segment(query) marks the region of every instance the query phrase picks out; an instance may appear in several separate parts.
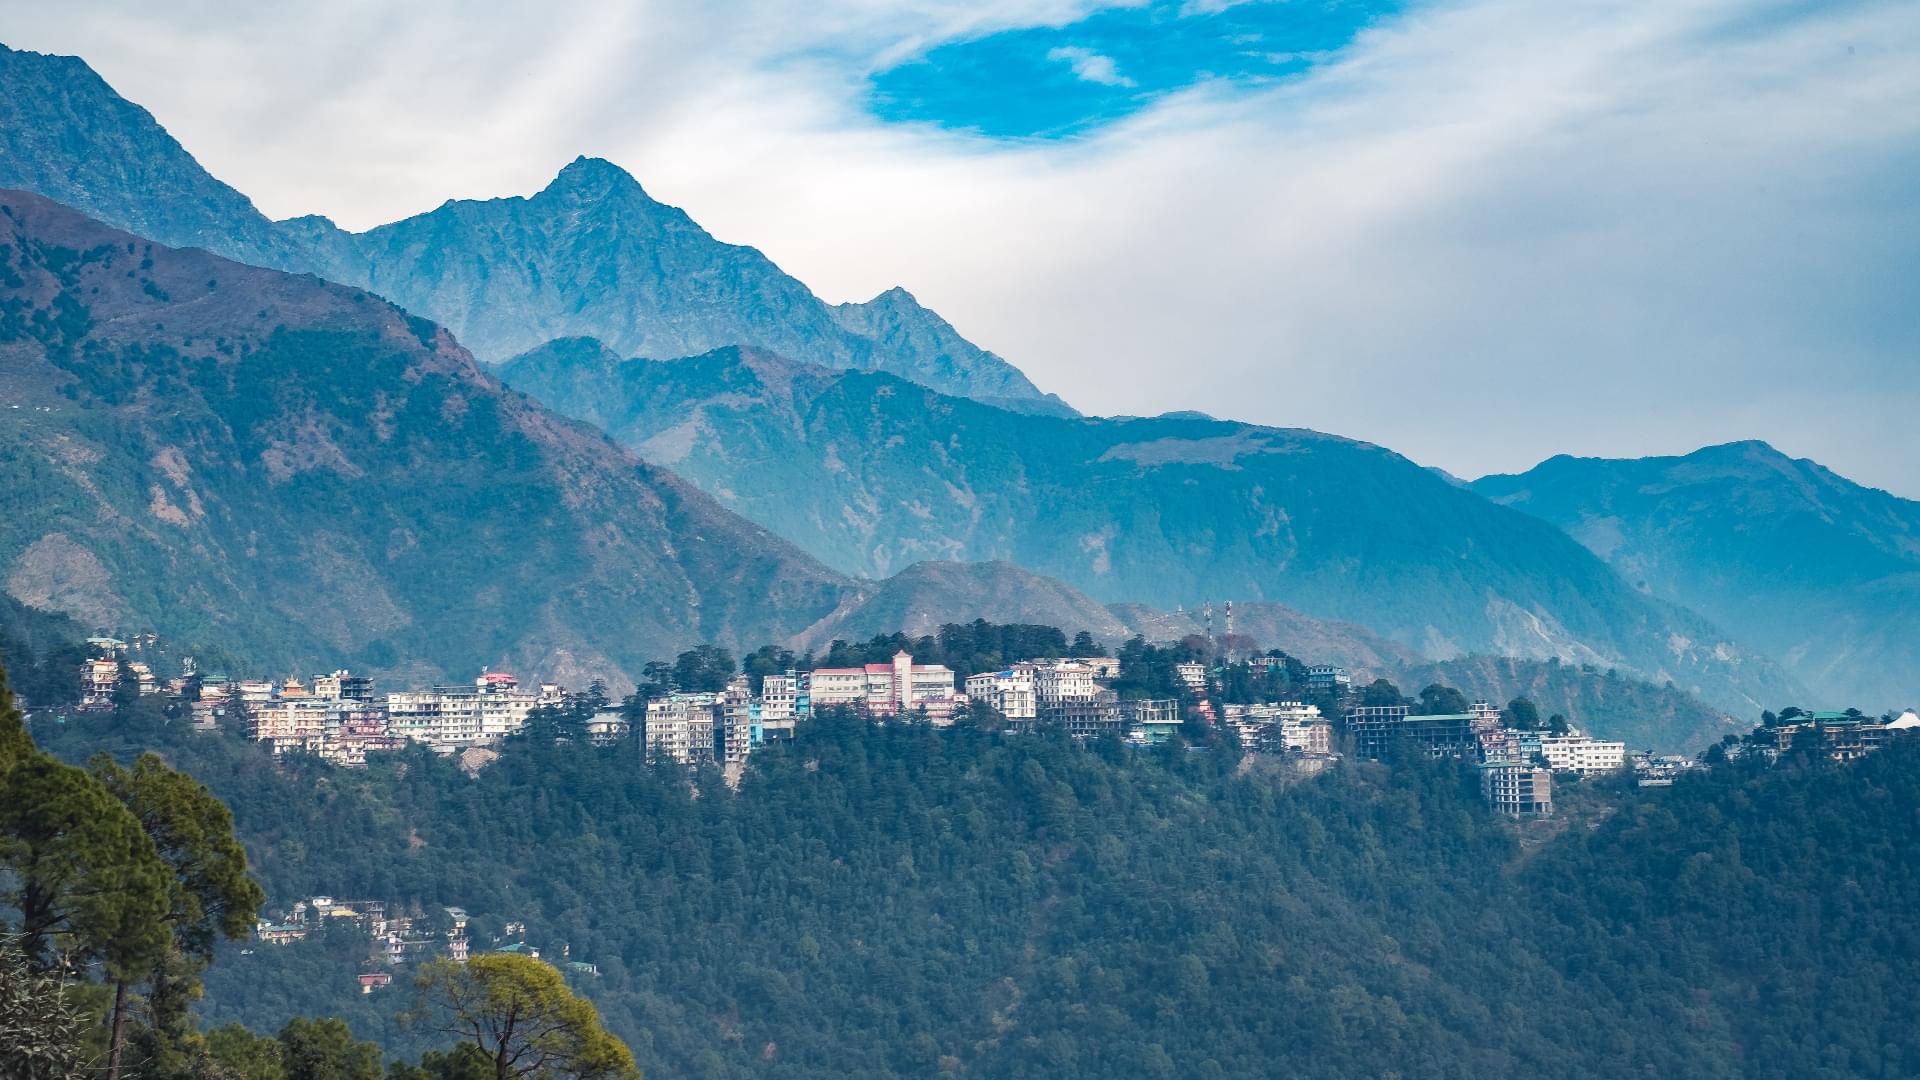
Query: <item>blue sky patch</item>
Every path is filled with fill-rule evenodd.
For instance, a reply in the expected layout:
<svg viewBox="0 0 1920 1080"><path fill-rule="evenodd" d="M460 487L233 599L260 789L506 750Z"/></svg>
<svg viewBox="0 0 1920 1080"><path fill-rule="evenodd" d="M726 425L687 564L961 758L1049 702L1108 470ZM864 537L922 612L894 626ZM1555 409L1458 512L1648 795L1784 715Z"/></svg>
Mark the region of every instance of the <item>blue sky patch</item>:
<svg viewBox="0 0 1920 1080"><path fill-rule="evenodd" d="M869 103L874 113L887 121L927 123L997 138L1057 138L1079 134L1131 114L1161 96L1215 78L1258 85L1296 75L1350 42L1360 30L1402 8L1392 0L1261 0L1223 5L1217 0L1158 0L1143 7L1107 9L1069 26L1019 29L939 46L921 57L873 75Z"/></svg>

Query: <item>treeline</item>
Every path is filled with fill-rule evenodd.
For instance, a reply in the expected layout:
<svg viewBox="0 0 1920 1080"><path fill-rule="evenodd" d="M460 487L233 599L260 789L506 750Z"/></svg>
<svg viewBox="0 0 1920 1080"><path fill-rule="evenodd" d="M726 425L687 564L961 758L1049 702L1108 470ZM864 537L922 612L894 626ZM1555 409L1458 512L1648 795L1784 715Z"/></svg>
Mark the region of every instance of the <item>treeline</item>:
<svg viewBox="0 0 1920 1080"><path fill-rule="evenodd" d="M1920 752L1905 740L1850 768L1799 758L1769 770L1743 760L1662 790L1583 784L1584 816L1555 837L1551 821L1522 834L1485 811L1471 771L1450 764L1344 765L1308 782L1240 759L1229 748L1135 750L1122 744L821 717L789 744L757 751L737 792L712 775L641 766L631 747L518 740L478 776L418 748L352 772L266 754L236 740L189 734L151 714L70 723L43 736L64 757L155 745L226 798L274 907L314 893L381 898L407 909L459 904L473 913L477 950L508 920L525 920L533 944L599 966L574 982L655 1074L721 1077L1480 1075L1899 1077L1920 1073L1920 1038L1905 1001L1920 978L1920 932L1904 913L1920 886ZM293 946L222 950L197 1009L211 1022L275 1032L293 1016L324 1012L410 1056L422 1049L394 1024L404 995L357 992L367 942L339 929Z"/></svg>

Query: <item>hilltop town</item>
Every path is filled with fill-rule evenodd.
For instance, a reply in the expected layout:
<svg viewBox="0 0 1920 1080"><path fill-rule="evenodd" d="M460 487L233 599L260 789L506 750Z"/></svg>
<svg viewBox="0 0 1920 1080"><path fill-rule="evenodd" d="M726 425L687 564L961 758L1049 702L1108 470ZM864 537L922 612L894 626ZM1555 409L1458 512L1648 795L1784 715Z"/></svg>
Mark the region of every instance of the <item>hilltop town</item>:
<svg viewBox="0 0 1920 1080"><path fill-rule="evenodd" d="M597 683L584 692L487 669L469 682L381 692L370 677L343 670L275 680L198 673L185 657L181 674L161 681L141 655L155 647L154 637L88 639L91 654L79 670L81 712L108 711L123 697L157 696L199 732L236 734L266 745L274 755L305 754L348 768L415 743L483 768L503 741L538 728L554 739L578 738L607 747L631 742L648 762L717 769L733 784L753 752L789 739L813 716L839 710L877 722L917 722L937 728L964 723L1017 735L1045 727L1081 740L1113 738L1134 746L1203 745L1209 732L1228 733L1243 750L1282 759L1304 776L1349 756L1358 760L1449 759L1476 766L1488 806L1515 819L1551 817L1555 777L1592 777L1628 773L1642 786L1667 785L1702 759L1630 751L1625 742L1592 737L1520 698L1502 707L1433 685L1412 701L1383 681L1356 687L1348 670L1332 665L1308 665L1276 649L1247 656L1128 643L1152 674L1133 671L1082 633L1068 655L1038 655L974 672L920 661L904 646L879 661L737 672L730 656L709 646L682 655L681 663L724 661L676 680L662 664L658 682L618 702ZM1752 735L1711 748L1703 755L1780 754L1807 748L1844 762L1874 751L1893 736L1920 729L1916 713L1874 719L1855 712L1788 710L1767 714ZM1066 640L1052 628L1007 628L1045 631L1053 645ZM837 642L833 660L860 651Z"/></svg>

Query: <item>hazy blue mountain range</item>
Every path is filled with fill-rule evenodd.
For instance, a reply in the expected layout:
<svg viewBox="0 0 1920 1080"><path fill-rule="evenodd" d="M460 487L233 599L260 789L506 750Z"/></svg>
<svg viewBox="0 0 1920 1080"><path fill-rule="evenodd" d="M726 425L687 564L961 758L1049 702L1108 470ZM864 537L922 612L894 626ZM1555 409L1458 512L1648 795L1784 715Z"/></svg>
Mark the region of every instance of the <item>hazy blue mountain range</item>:
<svg viewBox="0 0 1920 1080"><path fill-rule="evenodd" d="M308 272L373 291L448 328L483 361L498 361L559 335L592 334L629 354L684 355L733 344L763 347L827 366L882 370L949 392L1036 412L1072 414L1059 398L1041 393L1014 365L968 342L944 320L897 288L864 304L828 305L753 248L720 243L678 209L652 200L630 175L603 160L580 158L534 197L449 202L433 211L354 235L317 216L272 223L243 195L209 175L148 112L120 97L81 60L0 48L0 185L34 191L126 230L174 246L193 246L257 265Z"/></svg>
<svg viewBox="0 0 1920 1080"><path fill-rule="evenodd" d="M833 612L847 596L848 580L593 431L503 388L443 331L362 291L141 241L31 194L0 195L0 577L12 596L100 627L155 629L177 641L218 645L266 670L302 670L329 661L425 679L497 663L569 680L628 674L699 639L743 645L784 639Z"/></svg>
<svg viewBox="0 0 1920 1080"><path fill-rule="evenodd" d="M1474 483L1476 491L1560 526L1615 567L1628 582L1652 595L1684 605L1723 625L1740 627L1742 639L1778 658L1828 706L1882 709L1920 703L1920 504L1854 483L1813 462L1789 458L1761 441L1707 447L1686 456L1620 460L1555 457L1518 476L1489 476Z"/></svg>
<svg viewBox="0 0 1920 1080"><path fill-rule="evenodd" d="M1697 616L1639 594L1559 529L1487 501L1382 448L1313 432L1185 417L1095 419L1024 416L870 372L833 371L755 350L728 349L671 361L625 361L596 342L571 339L537 349L502 367L502 378L566 414L589 420L845 573L880 577L922 560L1006 560L1074 586L1101 600L1169 608L1202 600L1276 601L1311 616L1360 623L1425 659L1491 652L1616 667L1686 688L1744 714L1799 692L1792 680Z"/></svg>

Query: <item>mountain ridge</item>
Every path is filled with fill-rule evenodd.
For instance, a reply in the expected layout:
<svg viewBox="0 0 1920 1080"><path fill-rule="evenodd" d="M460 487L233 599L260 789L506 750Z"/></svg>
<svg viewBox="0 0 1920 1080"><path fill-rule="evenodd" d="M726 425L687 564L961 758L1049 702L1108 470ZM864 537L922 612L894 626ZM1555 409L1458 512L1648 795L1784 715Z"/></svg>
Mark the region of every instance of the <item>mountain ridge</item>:
<svg viewBox="0 0 1920 1080"><path fill-rule="evenodd" d="M1073 412L1058 396L1042 393L1013 364L965 340L942 317L891 289L865 304L830 306L755 248L718 242L681 209L654 200L633 176L606 159L578 156L534 195L446 201L433 210L356 234L317 214L270 221L244 195L210 175L147 110L121 97L82 59L0 47L0 188L31 190L132 233L176 247L197 247L249 264L313 274L372 291L448 328L482 360L497 361L555 337L588 332L635 354L682 355L728 344L773 347L832 366L882 369L964 396L978 395L1012 408L1055 414Z"/></svg>
<svg viewBox="0 0 1920 1080"><path fill-rule="evenodd" d="M557 679L636 678L642 665L695 637L737 644L783 638L831 610L851 583L762 529L738 519L681 479L640 461L598 432L504 388L442 329L351 287L239 264L199 250L153 245L26 192L0 192L5 262L0 294L0 394L22 407L1 412L0 455L12 490L0 536L0 567L14 597L93 622L152 627L176 640L220 645L269 669L333 660L409 678L438 678L481 662L532 668Z"/></svg>
<svg viewBox="0 0 1920 1080"><path fill-rule="evenodd" d="M1657 682L1671 680L1745 713L1794 691L1791 681L1696 616L1633 592L1604 564L1556 528L1493 504L1378 446L1316 432L1183 417L1109 419L1020 416L872 372L833 372L761 351L726 349L674 360L620 360L611 349L576 340L534 350L500 367L502 379L569 415L588 415L611 435L846 573L877 578L923 560L1007 560L1111 603L1141 602L1165 609L1202 600L1277 601L1309 616L1359 623L1427 659L1493 652L1629 668Z"/></svg>
<svg viewBox="0 0 1920 1080"><path fill-rule="evenodd" d="M1613 565L1626 580L1649 594L1700 612L1712 620L1749 627L1748 638L1780 658L1812 689L1836 703L1904 707L1920 699L1920 504L1854 482L1811 460L1787 456L1759 439L1704 447L1689 454L1630 459L1553 457L1525 473L1482 477L1472 486L1485 496L1553 523Z"/></svg>

